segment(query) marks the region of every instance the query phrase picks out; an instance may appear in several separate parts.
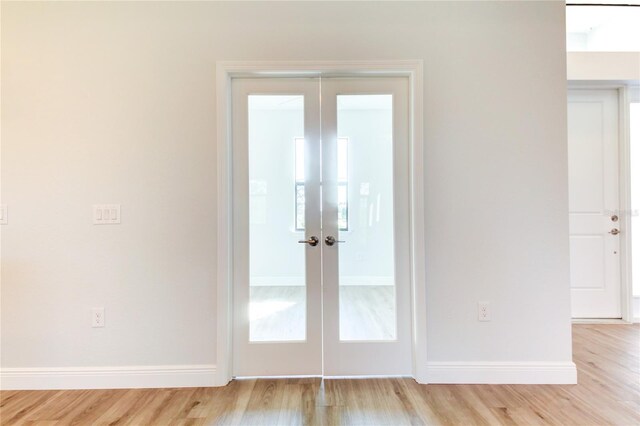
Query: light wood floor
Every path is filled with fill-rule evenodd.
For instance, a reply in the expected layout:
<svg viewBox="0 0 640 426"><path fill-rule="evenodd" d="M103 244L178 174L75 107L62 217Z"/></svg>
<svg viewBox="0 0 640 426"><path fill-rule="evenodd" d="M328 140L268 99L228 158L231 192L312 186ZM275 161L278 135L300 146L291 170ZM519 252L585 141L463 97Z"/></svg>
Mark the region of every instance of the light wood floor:
<svg viewBox="0 0 640 426"><path fill-rule="evenodd" d="M491 424L522 425L532 424L579 425L640 425L640 327L636 325L585 325L574 325L574 356L579 372L579 385L419 385L411 379L320 380L316 379L240 380L222 388L62 391L4 391L0 393L0 423L4 425L30 424L47 425L77 424L186 425L217 424L264 425L323 424L399 425L404 424L479 425Z"/></svg>
<svg viewBox="0 0 640 426"><path fill-rule="evenodd" d="M250 340L255 341L284 341L305 339L305 286L256 286L250 288ZM340 340L394 340L396 336L395 291L394 286L340 286L340 313Z"/></svg>

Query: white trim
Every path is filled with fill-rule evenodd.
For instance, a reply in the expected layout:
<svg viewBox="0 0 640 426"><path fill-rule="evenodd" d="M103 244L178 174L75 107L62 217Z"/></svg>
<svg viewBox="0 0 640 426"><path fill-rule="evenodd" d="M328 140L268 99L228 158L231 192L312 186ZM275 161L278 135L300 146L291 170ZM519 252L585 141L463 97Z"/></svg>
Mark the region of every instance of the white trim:
<svg viewBox="0 0 640 426"><path fill-rule="evenodd" d="M231 130L229 109L231 96L231 76L224 64L216 64L216 107L217 143L217 265L217 342L216 349L218 372L216 382L216 386L225 386L232 378L231 350L232 326L232 294L231 290L232 276L232 225L231 180L230 176L231 170Z"/></svg>
<svg viewBox="0 0 640 426"><path fill-rule="evenodd" d="M628 91L626 86L618 87L619 115L619 208L623 214L619 214L620 220L620 253L620 274L621 308L622 320L629 322L633 320L633 307L632 303L633 293L632 285L631 228L631 184L630 147L630 123Z"/></svg>
<svg viewBox="0 0 640 426"><path fill-rule="evenodd" d="M632 320L633 323L640 323L640 296L634 296L632 300L633 317Z"/></svg>
<svg viewBox="0 0 640 426"><path fill-rule="evenodd" d="M477 363L467 362L432 362L427 364L427 376L429 383L452 384L577 384L577 369L573 362L556 363L552 362L481 362Z"/></svg>
<svg viewBox="0 0 640 426"><path fill-rule="evenodd" d="M609 325L622 324L622 325L626 324L630 324L630 322L621 319L617 319L613 318L614 319L601 318L603 319L595 318L572 318L572 324L594 324Z"/></svg>
<svg viewBox="0 0 640 426"><path fill-rule="evenodd" d="M216 365L170 365L168 366L134 366L112 367L81 367L59 368L1 368L0 373L0 390L70 389L107 389L130 388L162 388L185 387L208 387L216 385Z"/></svg>
<svg viewBox="0 0 640 426"><path fill-rule="evenodd" d="M232 321L231 291L233 279L231 272L232 251L231 176L231 131L229 114L232 77L359 76L407 76L410 82L411 114L410 120L412 169L411 174L411 267L413 346L413 377L420 383L426 383L426 348L426 292L425 269L424 206L423 142L423 60L408 60L404 61L280 61L216 62L217 138L218 195L217 254L218 281L217 286L217 356L218 376L215 384L221 386L231 381L232 361L231 329Z"/></svg>

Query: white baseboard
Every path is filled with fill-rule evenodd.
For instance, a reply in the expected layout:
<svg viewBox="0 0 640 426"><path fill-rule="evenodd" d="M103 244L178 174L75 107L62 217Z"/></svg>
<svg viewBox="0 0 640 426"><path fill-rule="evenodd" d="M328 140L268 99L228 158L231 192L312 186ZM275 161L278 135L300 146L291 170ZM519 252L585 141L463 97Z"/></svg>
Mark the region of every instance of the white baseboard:
<svg viewBox="0 0 640 426"><path fill-rule="evenodd" d="M209 387L218 385L215 365L176 365L172 366L141 366L107 367L51 368L0 368L0 390L72 389L106 389L129 388L160 388L183 387Z"/></svg>
<svg viewBox="0 0 640 426"><path fill-rule="evenodd" d="M427 383L438 384L577 384L577 370L574 362L563 362L559 363L545 362L538 363L532 362L485 362L481 363L461 362L432 362L427 364Z"/></svg>
<svg viewBox="0 0 640 426"><path fill-rule="evenodd" d="M89 367L73 368L0 368L0 390L77 389L157 388L188 387L204 387L223 386L228 382L216 376L216 365L182 365L176 366ZM417 379L420 383L477 384L575 384L577 380L577 373L575 364L571 362L561 363L498 363L432 362L427 365L426 373Z"/></svg>

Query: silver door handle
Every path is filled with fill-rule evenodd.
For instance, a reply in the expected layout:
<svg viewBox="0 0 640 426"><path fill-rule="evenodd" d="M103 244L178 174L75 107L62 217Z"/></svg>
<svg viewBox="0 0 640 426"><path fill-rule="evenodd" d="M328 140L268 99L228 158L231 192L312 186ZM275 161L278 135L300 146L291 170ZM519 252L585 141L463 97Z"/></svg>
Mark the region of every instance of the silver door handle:
<svg viewBox="0 0 640 426"><path fill-rule="evenodd" d="M318 244L319 240L316 236L312 236L307 240L301 240L297 242L300 243L305 243L310 245L311 246L315 246Z"/></svg>
<svg viewBox="0 0 640 426"><path fill-rule="evenodd" d="M618 235L620 232L620 230L616 228L613 228L612 230L607 233L609 233L613 235Z"/></svg>
<svg viewBox="0 0 640 426"><path fill-rule="evenodd" d="M332 236L327 236L325 239L325 241L326 245L331 246L332 246L336 243L343 243L346 241L337 240Z"/></svg>

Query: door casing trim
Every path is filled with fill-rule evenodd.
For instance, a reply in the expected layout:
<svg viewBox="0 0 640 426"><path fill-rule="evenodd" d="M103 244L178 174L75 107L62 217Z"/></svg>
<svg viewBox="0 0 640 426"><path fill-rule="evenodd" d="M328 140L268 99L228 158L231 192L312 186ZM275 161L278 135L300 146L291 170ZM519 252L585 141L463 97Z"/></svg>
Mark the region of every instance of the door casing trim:
<svg viewBox="0 0 640 426"><path fill-rule="evenodd" d="M217 189L217 292L216 386L225 386L232 378L232 350L233 308L232 301L233 278L232 273L233 255L232 172L231 79L241 77L329 77L402 76L408 78L410 86L409 140L410 146L410 236L411 270L412 376L419 383L427 383L426 267L425 263L424 188L423 97L423 60L401 60L393 61L216 61Z"/></svg>

